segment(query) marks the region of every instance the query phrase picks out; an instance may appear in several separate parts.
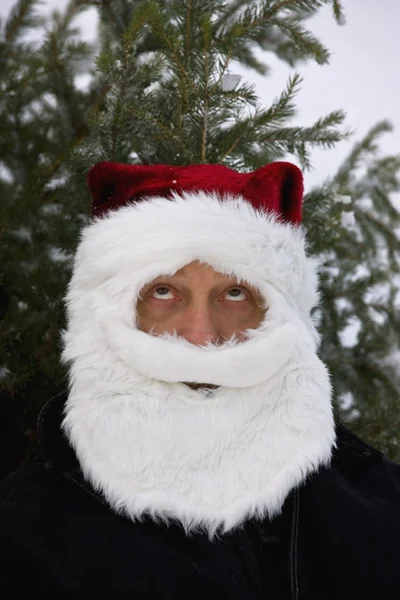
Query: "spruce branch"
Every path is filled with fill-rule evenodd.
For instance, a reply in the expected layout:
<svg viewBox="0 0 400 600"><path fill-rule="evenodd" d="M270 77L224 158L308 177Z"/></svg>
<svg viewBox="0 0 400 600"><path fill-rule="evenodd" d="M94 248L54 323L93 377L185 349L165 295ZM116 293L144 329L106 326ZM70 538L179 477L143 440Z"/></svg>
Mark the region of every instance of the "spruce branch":
<svg viewBox="0 0 400 600"><path fill-rule="evenodd" d="M303 27L300 22L293 20L289 21L286 19L276 19L275 23L294 45L300 58L305 58L312 56L318 64L322 65L328 63L330 55L326 47L321 44L317 38Z"/></svg>
<svg viewBox="0 0 400 600"><path fill-rule="evenodd" d="M187 0L186 17L185 40L185 55L188 57L192 46L192 22L191 24L192 16L192 0Z"/></svg>
<svg viewBox="0 0 400 600"><path fill-rule="evenodd" d="M346 22L344 12L340 0L332 0L332 6L333 14L335 18L337 23L340 25L344 25Z"/></svg>
<svg viewBox="0 0 400 600"><path fill-rule="evenodd" d="M202 125L201 148L201 162L205 164L207 156L207 140L209 125L209 115L210 93L209 89L210 69L209 58L210 60L210 43L211 33L209 21L204 20L202 30L203 36L203 44L202 51L204 75L203 78L203 112Z"/></svg>
<svg viewBox="0 0 400 600"><path fill-rule="evenodd" d="M210 90L210 94L212 95L216 94L222 83L222 81L228 69L230 64L232 61L232 57L231 50L228 50L225 54L225 56L222 55L219 61L218 66L218 74L215 78L214 84Z"/></svg>
<svg viewBox="0 0 400 600"><path fill-rule="evenodd" d="M294 103L295 97L299 91L302 79L297 73L290 77L286 85L286 89L281 94L279 98L275 100L271 107L261 112L257 119L257 126L267 125L271 127L277 126L282 123L293 117L295 113L295 105Z"/></svg>
<svg viewBox="0 0 400 600"><path fill-rule="evenodd" d="M25 33L27 29L37 27L43 23L43 19L34 13L34 9L41 3L40 0L18 0L11 10L4 27L4 31L2 33L3 43L10 45L17 41Z"/></svg>
<svg viewBox="0 0 400 600"><path fill-rule="evenodd" d="M169 56L173 59L174 64L179 70L185 79L187 76L186 70L179 54L179 41L174 34L174 28L169 22L165 20L163 15L158 5L154 0L150 0L146 6L148 22L154 34L168 52Z"/></svg>
<svg viewBox="0 0 400 600"><path fill-rule="evenodd" d="M392 131L392 125L386 120L378 122L374 127L373 126L360 142L356 143L347 158L342 163L334 179L334 183L342 187L344 187L349 184L351 176L357 168L371 156L375 155L379 147L378 142L381 135L388 132Z"/></svg>
<svg viewBox="0 0 400 600"><path fill-rule="evenodd" d="M250 119L246 122L242 122L231 129L229 133L231 138L233 137L234 139L226 149L220 156L219 159L221 163L224 163L229 156L234 155L235 151L236 151L237 147L243 138L248 132L249 128L248 126L250 123Z"/></svg>
<svg viewBox="0 0 400 600"><path fill-rule="evenodd" d="M141 108L135 105L131 107L132 114L136 116L141 121L144 123L149 123L152 127L151 131L154 136L156 141L170 141L180 147L184 155L187 156L190 154L190 150L185 144L181 136L180 136L172 129L161 120L154 116L145 108ZM157 136L157 131L159 131L161 135Z"/></svg>

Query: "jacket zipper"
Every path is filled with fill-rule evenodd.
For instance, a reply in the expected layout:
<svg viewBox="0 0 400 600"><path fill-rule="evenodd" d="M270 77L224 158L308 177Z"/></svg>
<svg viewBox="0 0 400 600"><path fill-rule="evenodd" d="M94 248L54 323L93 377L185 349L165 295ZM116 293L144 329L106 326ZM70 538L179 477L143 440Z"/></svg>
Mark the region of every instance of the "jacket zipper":
<svg viewBox="0 0 400 600"><path fill-rule="evenodd" d="M299 600L298 562L298 547L299 525L300 494L298 488L295 492L293 499L292 520L291 524L290 545L290 552L289 559L291 595L291 600Z"/></svg>
<svg viewBox="0 0 400 600"><path fill-rule="evenodd" d="M289 548L289 565L288 574L290 581L288 593L290 596L290 600L299 600L300 595L298 576L298 550L299 528L299 501L300 497L299 490L296 490L293 495L290 527ZM256 533L257 538L262 547L267 541L265 532L258 522L255 521L250 523L251 526ZM270 598L273 600L273 596L272 592L268 590L269 595L264 595L265 598ZM281 597L279 592L279 597Z"/></svg>

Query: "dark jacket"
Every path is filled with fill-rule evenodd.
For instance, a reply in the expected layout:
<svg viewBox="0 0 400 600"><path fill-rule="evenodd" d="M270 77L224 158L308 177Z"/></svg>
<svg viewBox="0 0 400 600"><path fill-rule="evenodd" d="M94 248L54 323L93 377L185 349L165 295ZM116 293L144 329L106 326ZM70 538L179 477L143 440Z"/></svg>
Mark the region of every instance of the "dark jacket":
<svg viewBox="0 0 400 600"><path fill-rule="evenodd" d="M44 465L25 468L12 475L1 487L0 534L0 596L6 600L23 598L95 600L212 600L397 600L400 595L400 468L338 424L338 445L331 468L323 469L287 499L281 516L272 522L249 520L241 527L211 543L205 533L187 536L179 525L157 525L148 519L138 524L114 513L83 478L76 458L60 430L62 401L51 401L44 409L39 420L39 429Z"/></svg>

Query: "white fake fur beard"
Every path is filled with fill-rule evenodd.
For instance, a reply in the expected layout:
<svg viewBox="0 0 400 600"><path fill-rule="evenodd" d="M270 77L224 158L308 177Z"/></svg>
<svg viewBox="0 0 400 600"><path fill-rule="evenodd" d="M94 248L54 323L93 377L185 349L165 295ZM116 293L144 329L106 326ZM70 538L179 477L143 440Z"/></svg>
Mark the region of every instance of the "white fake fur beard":
<svg viewBox="0 0 400 600"><path fill-rule="evenodd" d="M126 206L94 222L85 229L76 256L73 276L67 293L68 325L64 338L63 359L70 364L70 390L63 427L76 452L85 477L102 493L113 509L137 521L146 513L157 521L178 520L188 533L204 529L212 539L219 529L225 533L251 517L270 518L279 513L288 494L321 466L329 464L335 440L329 375L317 355L318 337L309 314L318 299L316 261L306 256L304 236L301 229L279 222L272 216L257 212L242 198L219 199L217 195L199 192L176 196L171 200L157 198ZM135 307L140 289L159 275L171 275L186 264L198 260L225 274L232 275L258 288L266 300L267 314L259 329L248 331L248 339L241 343L229 342L221 346L197 347L175 336L156 337L137 330ZM220 386L216 390L194 390L181 382L194 382Z"/></svg>

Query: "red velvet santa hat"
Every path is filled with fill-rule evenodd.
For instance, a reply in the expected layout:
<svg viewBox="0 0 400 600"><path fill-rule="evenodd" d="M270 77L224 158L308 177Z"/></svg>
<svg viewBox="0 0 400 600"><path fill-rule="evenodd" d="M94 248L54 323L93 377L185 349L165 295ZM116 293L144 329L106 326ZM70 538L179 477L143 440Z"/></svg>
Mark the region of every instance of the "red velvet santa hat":
<svg viewBox="0 0 400 600"><path fill-rule="evenodd" d="M182 193L195 191L214 192L222 198L228 196L240 196L247 200L255 209L272 212L284 221L296 224L301 222L303 183L301 171L293 164L285 162L277 162L269 164L253 172L241 173L222 165L204 164L185 166L151 165L132 165L103 162L94 166L89 172L88 181L92 196L93 216L101 216L112 209L116 209L131 201L137 201L151 197L171 197L172 192Z"/></svg>

